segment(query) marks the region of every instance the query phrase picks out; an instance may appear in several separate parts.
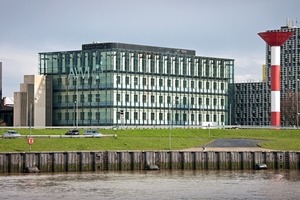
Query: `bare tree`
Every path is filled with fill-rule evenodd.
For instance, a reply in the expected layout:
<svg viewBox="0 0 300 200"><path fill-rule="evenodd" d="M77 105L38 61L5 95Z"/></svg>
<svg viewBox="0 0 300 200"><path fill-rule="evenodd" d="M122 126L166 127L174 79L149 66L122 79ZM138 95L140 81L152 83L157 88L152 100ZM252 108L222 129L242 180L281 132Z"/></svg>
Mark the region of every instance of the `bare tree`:
<svg viewBox="0 0 300 200"><path fill-rule="evenodd" d="M297 123L297 112L296 95L295 91L291 90L290 90L286 92L285 92L283 97L281 99L281 109L282 119L285 125L286 124L288 126L295 126Z"/></svg>

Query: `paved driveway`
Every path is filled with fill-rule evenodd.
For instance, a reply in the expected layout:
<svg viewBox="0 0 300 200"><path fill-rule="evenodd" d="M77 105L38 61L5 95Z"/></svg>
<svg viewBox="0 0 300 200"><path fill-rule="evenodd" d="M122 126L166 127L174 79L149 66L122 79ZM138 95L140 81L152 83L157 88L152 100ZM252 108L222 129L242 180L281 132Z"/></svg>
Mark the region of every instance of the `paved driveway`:
<svg viewBox="0 0 300 200"><path fill-rule="evenodd" d="M243 139L242 139L216 139L210 143L206 145L203 146L205 147L258 147L258 143L262 141L262 140Z"/></svg>
<svg viewBox="0 0 300 200"><path fill-rule="evenodd" d="M257 144L263 140L243 139L216 139L213 141L203 146L194 148L186 149L184 150L189 151L272 151L268 149L260 148Z"/></svg>

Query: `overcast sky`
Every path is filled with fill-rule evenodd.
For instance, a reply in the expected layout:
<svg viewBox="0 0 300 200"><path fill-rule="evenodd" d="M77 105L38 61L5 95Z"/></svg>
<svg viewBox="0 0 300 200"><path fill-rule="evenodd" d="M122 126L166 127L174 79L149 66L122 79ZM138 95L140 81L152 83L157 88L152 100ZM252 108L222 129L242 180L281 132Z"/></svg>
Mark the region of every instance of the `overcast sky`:
<svg viewBox="0 0 300 200"><path fill-rule="evenodd" d="M300 0L183 0L62 0L0 0L0 61L3 67L3 96L12 97L14 91L19 91L20 85L23 81L23 75L38 74L38 52L80 50L83 43L90 43L94 41L103 42L117 42L177 48L194 49L198 56L223 57L235 59L235 81L261 80L261 67L265 62L265 43L256 33L272 29L277 29L286 24L287 17L293 19L295 24L298 17L300 25Z"/></svg>

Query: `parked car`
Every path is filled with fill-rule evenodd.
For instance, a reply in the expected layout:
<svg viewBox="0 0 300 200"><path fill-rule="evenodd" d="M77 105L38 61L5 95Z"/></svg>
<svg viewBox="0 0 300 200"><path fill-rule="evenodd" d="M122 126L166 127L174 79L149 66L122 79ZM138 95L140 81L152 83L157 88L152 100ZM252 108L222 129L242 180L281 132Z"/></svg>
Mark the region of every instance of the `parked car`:
<svg viewBox="0 0 300 200"><path fill-rule="evenodd" d="M67 135L79 135L79 130L75 129L71 129L69 130L64 134Z"/></svg>
<svg viewBox="0 0 300 200"><path fill-rule="evenodd" d="M9 130L7 131L3 134L3 138L17 138L21 136L20 133L16 132L18 131L13 130Z"/></svg>
<svg viewBox="0 0 300 200"><path fill-rule="evenodd" d="M98 130L88 129L89 130L85 130L83 134L86 135L100 136L98 137L103 136L103 134L101 134Z"/></svg>

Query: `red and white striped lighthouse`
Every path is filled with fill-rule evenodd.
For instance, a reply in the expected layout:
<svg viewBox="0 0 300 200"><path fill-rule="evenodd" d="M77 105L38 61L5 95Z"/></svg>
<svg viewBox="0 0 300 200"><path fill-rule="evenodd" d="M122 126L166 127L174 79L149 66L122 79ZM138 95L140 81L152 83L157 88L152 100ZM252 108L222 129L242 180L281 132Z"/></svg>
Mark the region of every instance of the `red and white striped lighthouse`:
<svg viewBox="0 0 300 200"><path fill-rule="evenodd" d="M292 36L293 32L272 32L266 31L268 32L262 32L257 34L271 47L271 126L277 126L279 127L281 123L280 118L280 69L280 46L282 45Z"/></svg>

